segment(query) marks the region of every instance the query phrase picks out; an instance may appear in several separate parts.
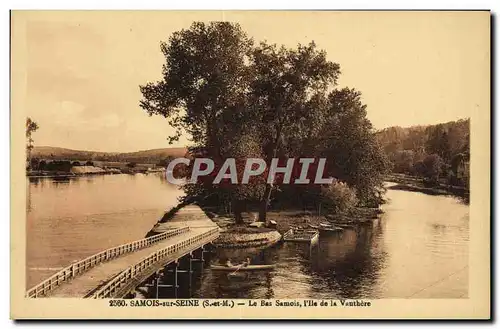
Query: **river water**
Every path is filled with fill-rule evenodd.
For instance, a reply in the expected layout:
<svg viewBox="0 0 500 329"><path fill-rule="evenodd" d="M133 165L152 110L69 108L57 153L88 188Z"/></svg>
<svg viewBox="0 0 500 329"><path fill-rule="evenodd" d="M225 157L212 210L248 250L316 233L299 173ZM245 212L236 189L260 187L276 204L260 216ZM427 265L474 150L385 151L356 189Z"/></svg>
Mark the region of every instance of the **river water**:
<svg viewBox="0 0 500 329"><path fill-rule="evenodd" d="M31 287L74 261L84 258L108 248L142 238L162 216L165 211L177 204L177 198L183 194L177 187L168 183L160 173L145 175L141 174L131 175L105 175L57 180L51 179L30 179L27 183L27 220L26 281L27 287Z"/></svg>
<svg viewBox="0 0 500 329"><path fill-rule="evenodd" d="M388 203L383 206L384 214L371 225L347 230L340 234L320 237L319 244L312 247L291 243L287 243L263 250L252 249L240 250L217 250L209 259L213 265L228 258L235 259L251 258L253 263L277 264L272 272L252 273L242 278L228 278L227 273L212 272L207 265L196 281L190 296L202 298L448 298L468 298L468 265L469 207L455 198L389 189L387 193ZM143 237L167 209L176 204L181 192L158 175L129 175L97 176L60 181L41 179L27 182L27 288L32 286L73 261L113 246ZM171 297L167 293L161 297Z"/></svg>

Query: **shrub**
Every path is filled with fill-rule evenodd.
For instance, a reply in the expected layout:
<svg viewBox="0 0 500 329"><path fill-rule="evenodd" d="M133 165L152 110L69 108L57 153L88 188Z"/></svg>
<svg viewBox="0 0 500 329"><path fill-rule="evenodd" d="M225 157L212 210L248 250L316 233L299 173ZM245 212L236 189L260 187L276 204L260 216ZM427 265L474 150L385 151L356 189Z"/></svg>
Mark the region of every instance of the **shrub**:
<svg viewBox="0 0 500 329"><path fill-rule="evenodd" d="M336 214L343 214L347 213L357 204L358 200L355 190L351 188L346 184L342 182L336 182L326 187L321 187L321 201L323 206L328 212Z"/></svg>

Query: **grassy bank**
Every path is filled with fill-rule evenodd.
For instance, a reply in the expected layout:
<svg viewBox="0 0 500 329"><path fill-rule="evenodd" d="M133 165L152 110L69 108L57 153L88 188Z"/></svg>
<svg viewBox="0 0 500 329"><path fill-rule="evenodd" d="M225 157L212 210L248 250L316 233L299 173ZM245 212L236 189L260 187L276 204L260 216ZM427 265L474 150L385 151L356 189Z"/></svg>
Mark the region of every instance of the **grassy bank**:
<svg viewBox="0 0 500 329"><path fill-rule="evenodd" d="M248 248L270 246L280 241L281 239L281 235L277 230L264 227L259 228L242 226L234 226L223 231L218 239L214 243L215 246L225 248Z"/></svg>
<svg viewBox="0 0 500 329"><path fill-rule="evenodd" d="M331 216L333 215L320 216L311 212L297 209L272 210L267 213L268 224L275 222L275 224L268 227L262 223L255 222L258 213L252 212L247 212L243 213L243 223L236 224L234 217L230 214L217 214L211 211L211 208L201 207L207 216L219 226L221 230L220 236L214 243L215 246L223 248L243 248L266 247L276 244L281 240L282 234L292 228L308 228L322 224L328 223L340 226L345 225L353 226L360 225L369 224L373 219L378 217L381 212L378 208L355 208L349 216ZM180 209L187 205L187 203L181 203L167 211L158 223L164 223L172 220ZM154 231L150 231L147 236L155 235Z"/></svg>
<svg viewBox="0 0 500 329"><path fill-rule="evenodd" d="M398 184L388 187L388 188L392 190L402 190L414 192L418 192L427 194L432 195L451 195L460 197L467 201L469 200L469 190L465 187L449 185L444 184L440 183L435 186L426 186L425 182L420 178L408 175L400 174L392 174L388 175L386 181Z"/></svg>

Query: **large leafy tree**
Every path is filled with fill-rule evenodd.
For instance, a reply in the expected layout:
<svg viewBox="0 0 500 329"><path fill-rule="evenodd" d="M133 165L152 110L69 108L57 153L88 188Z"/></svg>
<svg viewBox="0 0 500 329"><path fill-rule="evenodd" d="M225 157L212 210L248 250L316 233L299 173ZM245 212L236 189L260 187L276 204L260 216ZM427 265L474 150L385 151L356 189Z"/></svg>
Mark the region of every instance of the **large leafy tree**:
<svg viewBox="0 0 500 329"><path fill-rule="evenodd" d="M271 159L281 155L286 155L286 145L290 136L297 138L304 137L299 135L307 132L307 127L312 125L314 121L306 121L311 113L310 103L319 95L324 94L330 87L336 83L340 72L340 65L327 60L325 52L317 49L313 42L306 46L300 45L295 49L290 49L262 43L252 52L252 69L253 77L250 96L254 118L258 124L263 144L263 151L266 162L270 165ZM261 203L259 214L259 221L265 221L273 185L267 184Z"/></svg>
<svg viewBox="0 0 500 329"><path fill-rule="evenodd" d="M326 114L327 119L320 134L320 144L322 148L322 154L327 157L329 165L328 170L331 175L345 182L356 189L360 201L367 205L375 205L380 203L383 191L383 180L389 166L389 162L377 140L371 122L367 119L366 106L361 100L361 93L354 89L344 88L339 90L335 90L330 93L328 99L328 110Z"/></svg>
<svg viewBox="0 0 500 329"><path fill-rule="evenodd" d="M382 148L379 144L371 124L367 117L366 107L361 100L361 93L354 89L345 88L332 90L326 97L313 97L308 105L310 117L303 122L312 122L311 126L302 130L305 136L294 140L292 148L298 151L299 156L311 154L315 156L327 158L327 175L346 183L355 189L359 203L366 205L378 205L382 200L384 176L388 169L390 164ZM309 194L316 195L320 192L320 188L312 186L308 190Z"/></svg>
<svg viewBox="0 0 500 329"><path fill-rule="evenodd" d="M165 57L166 62L163 66L163 79L140 87L143 97L139 105L151 115L156 114L168 118L170 125L176 129L176 133L169 137L171 142L178 140L184 130L193 138L194 145L206 147L212 157L222 157L225 136L238 129L239 116L245 106L245 97L248 86L248 69L246 64L252 45L252 40L244 33L239 25L227 22L212 22L208 24L196 22L189 28L173 33L168 42L161 42L161 50Z"/></svg>
<svg viewBox="0 0 500 329"><path fill-rule="evenodd" d="M372 199L379 190L381 174L385 171L387 164L379 149L358 92L351 89L334 90L340 71L340 65L328 60L324 51L317 49L314 43L288 48L262 43L255 46L238 24L223 22L202 23L196 22L189 28L174 33L167 42L161 43L161 49L165 57L161 81L147 83L140 87L143 97L139 105L151 115L165 116L176 130L170 141L177 140L183 132L188 132L194 144L189 153L194 157L211 157L219 168L224 158L235 157L240 170L244 159L251 157L264 158L269 167L272 158L307 157L327 157L329 162L328 173L354 187L361 200ZM237 220L241 220L242 203L255 200L260 202L259 219L265 221L273 186L258 178L249 185L212 184L213 177L208 177L195 184L185 185L187 199L212 200L217 204L232 205ZM282 193L294 193L294 187L287 186L281 189ZM314 196L319 192L318 187L308 186L301 191L311 189Z"/></svg>
<svg viewBox="0 0 500 329"><path fill-rule="evenodd" d="M163 79L140 87L143 97L139 105L151 115L161 115L169 119L170 125L176 129L175 135L169 136L170 142L177 141L184 130L190 135L195 145L189 151L194 156L208 157L214 160L218 169L227 157L235 157L244 158L247 151L247 156L256 155L255 143L250 143L253 147L248 147L248 138L243 137L250 126L248 114L248 95L250 76L249 64L253 42L242 30L239 25L227 22L212 22L208 24L196 22L189 28L174 33L167 42L160 43L166 62L163 66ZM184 186L188 198L200 200L214 199L221 204L233 204L237 219L241 219L241 201L245 195L249 196L249 189L241 186L236 187L225 184L214 186L211 181L215 177L208 177L202 181Z"/></svg>

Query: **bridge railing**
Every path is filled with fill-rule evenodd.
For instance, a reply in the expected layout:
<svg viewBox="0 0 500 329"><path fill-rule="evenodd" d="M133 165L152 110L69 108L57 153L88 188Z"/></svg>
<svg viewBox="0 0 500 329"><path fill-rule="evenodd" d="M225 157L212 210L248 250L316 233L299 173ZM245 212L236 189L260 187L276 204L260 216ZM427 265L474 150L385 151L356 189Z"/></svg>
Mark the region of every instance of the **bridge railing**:
<svg viewBox="0 0 500 329"><path fill-rule="evenodd" d="M189 231L189 227L182 227L146 238L111 248L90 256L84 259L74 263L64 268L47 279L38 284L27 291L26 297L33 298L43 296L63 283L99 264L120 256L149 246L153 244L166 239Z"/></svg>
<svg viewBox="0 0 500 329"><path fill-rule="evenodd" d="M147 269L152 265L172 255L181 253L181 251L188 249L194 245L197 246L204 242L208 243L219 236L219 230L217 227L199 235L185 240L155 252L150 255L135 265L128 268L119 274L91 296L93 298L109 298L122 287L127 284L129 280L133 279L142 272Z"/></svg>

